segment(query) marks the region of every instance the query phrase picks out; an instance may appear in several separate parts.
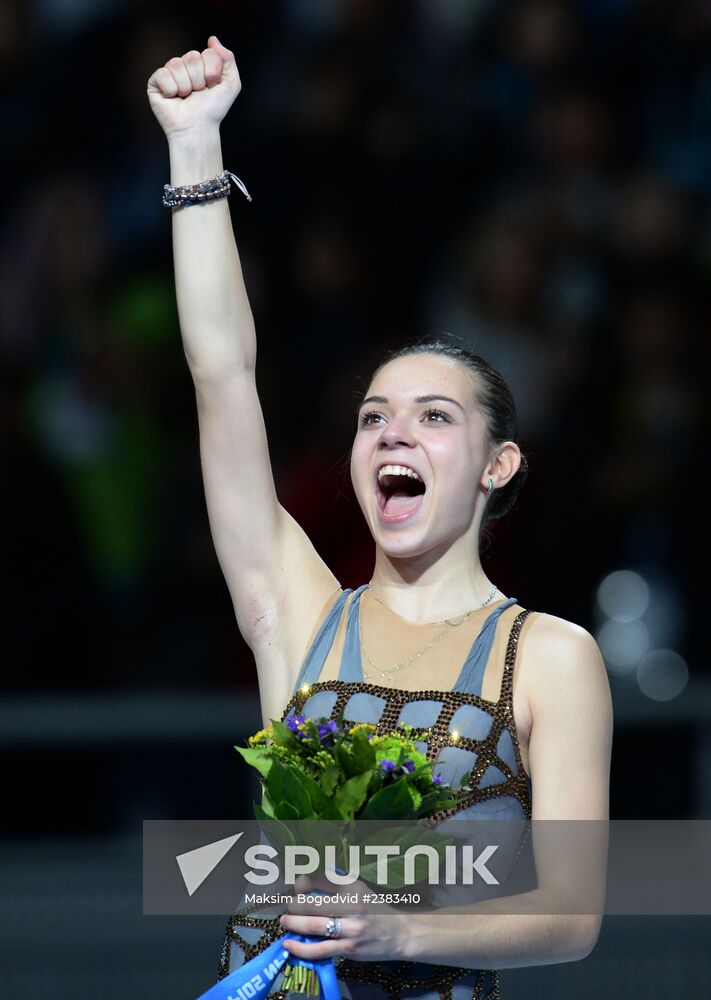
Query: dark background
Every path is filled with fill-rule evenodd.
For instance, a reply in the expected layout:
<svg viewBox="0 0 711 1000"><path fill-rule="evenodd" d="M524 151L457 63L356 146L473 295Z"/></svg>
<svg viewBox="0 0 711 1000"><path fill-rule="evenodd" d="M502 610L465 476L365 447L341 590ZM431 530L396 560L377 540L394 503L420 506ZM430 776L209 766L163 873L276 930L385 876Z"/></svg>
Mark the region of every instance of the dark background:
<svg viewBox="0 0 711 1000"><path fill-rule="evenodd" d="M148 107L144 86L154 68L217 35L235 52L244 87L223 128L224 165L244 179L255 201L231 196L232 214L259 336L258 374L279 495L346 587L370 579L373 549L347 478L355 403L382 351L429 332L452 331L499 368L515 392L530 476L515 510L497 526L483 562L490 577L522 605L575 621L595 634L608 663L616 713L610 814L616 819L711 817L711 678L706 646L707 469L711 224L711 9L708 4L602 0L243 0L179 3L0 0L0 119L3 125L0 250L0 436L6 563L0 752L6 794L0 857L2 995L15 999L50 987L53 998L145 998L160 991L191 999L213 982L224 921L140 916L140 839L142 819L247 816L255 788L231 746L259 726L253 663L239 633L211 541L200 475L194 393L180 343L172 281L169 213L159 202L169 171L166 142ZM709 918L607 918L595 953L582 963L502 973L505 997L624 996L703 994L711 983Z"/></svg>

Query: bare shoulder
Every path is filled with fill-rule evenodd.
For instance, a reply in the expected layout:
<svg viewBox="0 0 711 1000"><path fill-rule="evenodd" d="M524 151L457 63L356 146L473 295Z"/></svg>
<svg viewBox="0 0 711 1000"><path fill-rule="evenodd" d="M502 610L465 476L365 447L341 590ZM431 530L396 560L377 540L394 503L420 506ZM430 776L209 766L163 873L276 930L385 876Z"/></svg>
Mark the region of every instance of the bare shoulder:
<svg viewBox="0 0 711 1000"><path fill-rule="evenodd" d="M596 692L609 698L609 686L603 657L594 636L585 628L576 623L548 613L539 612L534 616L528 627L522 649L521 681L532 709L542 700L549 705L552 696L591 693Z"/></svg>
<svg viewBox="0 0 711 1000"><path fill-rule="evenodd" d="M586 629L575 623L550 614L538 613L530 623L530 630L523 645L522 682L530 718L530 730L527 751L533 787L533 819L605 819L609 814L609 780L613 723L612 699L604 660L595 638Z"/></svg>
<svg viewBox="0 0 711 1000"><path fill-rule="evenodd" d="M590 647L592 643L597 649L597 643L590 632L578 624L560 617L544 612L536 612L528 628L528 635L527 644L538 647L548 644L568 647L577 645Z"/></svg>

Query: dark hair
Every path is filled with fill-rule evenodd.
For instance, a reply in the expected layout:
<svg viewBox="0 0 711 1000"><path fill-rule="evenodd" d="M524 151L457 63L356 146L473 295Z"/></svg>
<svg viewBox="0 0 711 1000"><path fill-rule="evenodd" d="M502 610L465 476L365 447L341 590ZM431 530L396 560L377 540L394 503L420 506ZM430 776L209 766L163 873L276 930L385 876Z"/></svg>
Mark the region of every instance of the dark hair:
<svg viewBox="0 0 711 1000"><path fill-rule="evenodd" d="M476 398L485 418L489 446L495 446L506 441L518 442L518 418L515 404L510 388L502 375L483 358L466 347L453 342L440 335L426 337L389 352L371 375L371 381L390 362L403 357L421 354L432 354L450 359L463 365L475 375ZM519 469L505 486L493 490L488 498L480 528L480 536L491 521L501 518L511 510L528 475L528 462L522 452Z"/></svg>

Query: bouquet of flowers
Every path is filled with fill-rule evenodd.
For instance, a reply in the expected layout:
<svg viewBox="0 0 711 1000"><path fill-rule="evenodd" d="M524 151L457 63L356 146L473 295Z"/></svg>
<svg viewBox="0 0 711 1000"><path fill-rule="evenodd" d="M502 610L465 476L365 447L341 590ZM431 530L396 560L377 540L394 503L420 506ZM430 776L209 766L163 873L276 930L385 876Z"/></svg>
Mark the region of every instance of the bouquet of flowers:
<svg viewBox="0 0 711 1000"><path fill-rule="evenodd" d="M271 725L250 738L248 748L234 748L260 773L264 792L262 804L255 804L256 819L289 821L310 820L350 821L357 820L413 820L425 818L452 805L454 800L450 789L441 778L433 773L434 765L417 748L410 736L410 727L401 726L399 732L378 736L374 725L362 723L347 727L341 720L308 718L293 712L282 722L272 721Z"/></svg>
<svg viewBox="0 0 711 1000"><path fill-rule="evenodd" d="M414 744L411 727L401 726L397 732L377 736L375 725L364 723L346 725L342 717L313 719L292 711L282 722L275 721L248 739L248 748L235 747L245 760L260 773L263 790L262 803L254 803L255 818L264 822L270 837L286 842L295 842L294 832L302 821L320 820L320 831L330 823L339 830L360 820L396 821L421 820L455 804L451 789L434 771L434 765ZM310 963L292 958L284 968L283 989L318 996L320 976L328 996L329 977L336 977L331 962ZM449 841L421 828L381 830L373 839L397 844L405 850L410 842L431 843L440 852ZM402 858L388 861L388 886L402 885ZM366 881L376 876L376 863L360 867L360 876ZM341 837L340 857L346 857L348 837ZM416 878L425 877L424 865L415 868Z"/></svg>

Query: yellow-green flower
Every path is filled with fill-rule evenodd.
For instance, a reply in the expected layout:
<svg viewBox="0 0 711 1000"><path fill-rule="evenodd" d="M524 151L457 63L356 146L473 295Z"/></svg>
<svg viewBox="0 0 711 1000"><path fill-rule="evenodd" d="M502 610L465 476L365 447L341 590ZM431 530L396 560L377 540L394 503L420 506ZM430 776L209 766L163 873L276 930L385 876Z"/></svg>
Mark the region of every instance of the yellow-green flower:
<svg viewBox="0 0 711 1000"><path fill-rule="evenodd" d="M373 738L372 744L376 750L377 756L392 757L397 757L400 750L401 750L409 755L417 752L415 745L412 741L396 734L390 734Z"/></svg>
<svg viewBox="0 0 711 1000"><path fill-rule="evenodd" d="M324 770L328 767L334 764L334 760L331 754L330 754L325 750L319 750L311 759L311 763L319 770Z"/></svg>
<svg viewBox="0 0 711 1000"><path fill-rule="evenodd" d="M350 736L354 736L361 732L367 734L374 734L376 730L376 726L374 724L366 723L357 723L348 730Z"/></svg>
<svg viewBox="0 0 711 1000"><path fill-rule="evenodd" d="M264 745L271 741L273 737L272 727L270 726L259 731L248 738L248 742L251 748L252 747L260 745Z"/></svg>

